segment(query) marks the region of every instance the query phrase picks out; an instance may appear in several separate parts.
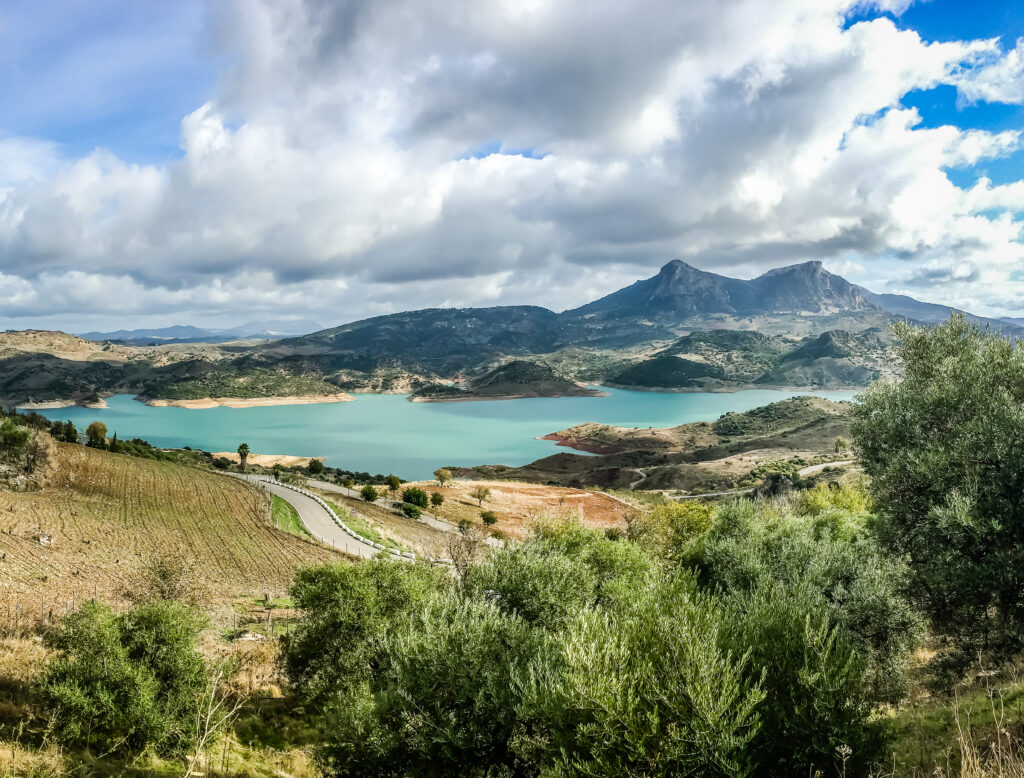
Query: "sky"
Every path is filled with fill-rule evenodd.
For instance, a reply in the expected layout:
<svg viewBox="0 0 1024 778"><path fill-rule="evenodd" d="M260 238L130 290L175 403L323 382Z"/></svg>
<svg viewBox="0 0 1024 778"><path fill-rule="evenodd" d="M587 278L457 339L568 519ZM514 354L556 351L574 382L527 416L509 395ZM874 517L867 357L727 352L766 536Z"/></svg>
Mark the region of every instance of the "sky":
<svg viewBox="0 0 1024 778"><path fill-rule="evenodd" d="M645 277L675 257L706 270L747 278L782 265L812 260L874 291L906 294L992 316L1024 316L1024 11L1008 0L641 0L625 3L583 0L176 0L173 4L125 0L6 0L0 7L0 328L56 328L74 331L187 324L224 327L262 318L331 324L421 307L532 304L566 310Z"/></svg>

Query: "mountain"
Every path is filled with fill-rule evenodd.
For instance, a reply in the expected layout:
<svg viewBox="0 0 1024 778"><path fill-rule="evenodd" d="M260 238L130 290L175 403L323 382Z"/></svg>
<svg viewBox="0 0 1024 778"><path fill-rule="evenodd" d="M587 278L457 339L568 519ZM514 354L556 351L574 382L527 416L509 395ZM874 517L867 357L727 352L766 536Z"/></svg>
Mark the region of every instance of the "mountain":
<svg viewBox="0 0 1024 778"><path fill-rule="evenodd" d="M176 325L160 328L147 328L104 332L100 331L78 333L79 337L92 341L111 341L137 345L156 345L172 343L219 343L242 339L274 339L295 336L321 329L318 322L298 320L296 321L251 321L235 327L223 329L209 329L186 325Z"/></svg>
<svg viewBox="0 0 1024 778"><path fill-rule="evenodd" d="M821 262L813 261L772 270L752 280L736 279L697 269L679 260L672 260L655 275L560 316L575 341L601 345L620 346L677 336L689 328L755 329L761 331L805 336L836 328L859 329L883 325L888 319L887 313L869 299L863 289L825 270Z"/></svg>
<svg viewBox="0 0 1024 778"><path fill-rule="evenodd" d="M536 306L423 309L375 317L327 329L316 329L315 321L249 322L231 329L209 330L181 325L167 328L85 333L92 341L57 347L56 333L0 337L0 403L91 398L129 390L151 400L196 393L207 387L253 386L273 397L294 386L317 386L323 390L418 393L424 400L505 394L554 396L581 391L580 385L602 383L657 389L733 389L745 386L856 388L896 371L886 328L894 319L930 323L946 320L948 308L897 295L875 294L827 271L817 260L776 269L749 280L726 277L672 259L655 274L583 306L560 313ZM1020 338L1024 332L1016 323L971 316L971 320ZM315 329L308 334L292 336L287 328ZM261 343L229 342L257 338Z"/></svg>
<svg viewBox="0 0 1024 778"><path fill-rule="evenodd" d="M937 324L948 320L952 312L963 314L967 320L983 327L990 326L993 330L1016 336L1024 329L1024 319L1015 320L1010 318L994 319L979 316L945 305L922 302L908 296L892 294L877 294L864 289L860 289L871 302L894 316L907 319L924 324Z"/></svg>

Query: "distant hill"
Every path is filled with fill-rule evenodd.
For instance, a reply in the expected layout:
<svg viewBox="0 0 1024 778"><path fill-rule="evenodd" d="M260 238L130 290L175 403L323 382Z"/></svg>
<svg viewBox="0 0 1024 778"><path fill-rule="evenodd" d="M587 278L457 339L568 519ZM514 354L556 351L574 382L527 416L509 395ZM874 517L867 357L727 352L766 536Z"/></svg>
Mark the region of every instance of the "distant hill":
<svg viewBox="0 0 1024 778"><path fill-rule="evenodd" d="M966 319L983 327L988 326L998 332L1010 335L1019 335L1024 329L1024 319L994 319L978 316L949 306L919 301L908 296L892 294L878 294L863 290L867 298L876 305L894 316L925 324L936 324L946 321L953 312L965 314Z"/></svg>
<svg viewBox="0 0 1024 778"><path fill-rule="evenodd" d="M219 343L250 339L275 339L295 336L322 329L315 321L250 321L236 327L221 329L202 328L189 325L176 325L158 328L106 331L94 331L77 334L84 339L95 341L112 341L135 345L158 345L174 343L196 343L200 342Z"/></svg>

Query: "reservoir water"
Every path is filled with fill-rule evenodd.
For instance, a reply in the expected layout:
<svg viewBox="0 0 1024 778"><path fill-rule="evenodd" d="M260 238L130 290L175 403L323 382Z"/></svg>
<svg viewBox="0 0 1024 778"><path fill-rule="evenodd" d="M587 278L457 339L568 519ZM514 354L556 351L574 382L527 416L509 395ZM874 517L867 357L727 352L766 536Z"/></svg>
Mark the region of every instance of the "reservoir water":
<svg viewBox="0 0 1024 778"><path fill-rule="evenodd" d="M434 469L444 465L467 466L483 464L521 465L559 451L570 451L536 438L587 421L627 427L665 427L696 421L712 421L728 411L742 411L807 392L755 390L726 393L657 393L607 389L609 397L541 398L475 402L411 403L402 395L357 394L355 402L234 409L222 407L201 410L147 406L124 394L108 399L108 409L96 410L76 407L41 411L47 418L73 421L81 433L90 422L100 420L121 439L142 438L161 447L189 446L212 451L234 451L243 440L254 453L324 456L328 465L354 471L397 474L406 479L428 479ZM851 400L855 392L812 392L832 400Z"/></svg>

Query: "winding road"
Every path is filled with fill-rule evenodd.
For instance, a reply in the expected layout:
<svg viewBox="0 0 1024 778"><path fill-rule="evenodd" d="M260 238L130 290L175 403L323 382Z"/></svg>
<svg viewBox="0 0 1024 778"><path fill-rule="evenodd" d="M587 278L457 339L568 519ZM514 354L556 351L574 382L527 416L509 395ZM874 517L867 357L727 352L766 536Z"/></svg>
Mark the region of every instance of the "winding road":
<svg viewBox="0 0 1024 778"><path fill-rule="evenodd" d="M286 501L294 507L300 519L312 536L341 551L363 558L371 558L381 551L352 537L339 527L323 507L313 499L276 482L272 478L252 475L236 475Z"/></svg>

